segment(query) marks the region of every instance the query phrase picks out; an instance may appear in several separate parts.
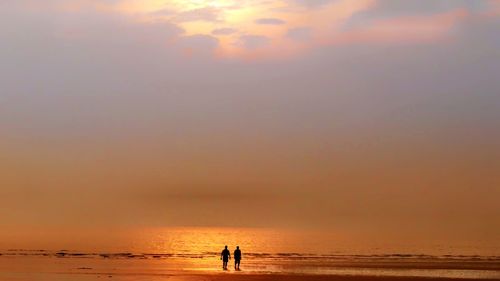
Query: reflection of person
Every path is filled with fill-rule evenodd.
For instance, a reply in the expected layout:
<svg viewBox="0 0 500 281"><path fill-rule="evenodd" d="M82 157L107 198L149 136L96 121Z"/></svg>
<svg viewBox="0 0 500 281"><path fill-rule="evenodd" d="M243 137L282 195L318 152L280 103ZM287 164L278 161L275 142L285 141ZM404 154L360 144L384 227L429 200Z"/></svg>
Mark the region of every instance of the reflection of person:
<svg viewBox="0 0 500 281"><path fill-rule="evenodd" d="M237 246L233 256L234 256L235 265L235 269L239 270L241 258L242 257L241 252L239 248L239 246Z"/></svg>
<svg viewBox="0 0 500 281"><path fill-rule="evenodd" d="M230 251L228 250L228 246L226 245L224 250L221 253L221 260L223 260L223 269L227 269L227 264L230 258Z"/></svg>

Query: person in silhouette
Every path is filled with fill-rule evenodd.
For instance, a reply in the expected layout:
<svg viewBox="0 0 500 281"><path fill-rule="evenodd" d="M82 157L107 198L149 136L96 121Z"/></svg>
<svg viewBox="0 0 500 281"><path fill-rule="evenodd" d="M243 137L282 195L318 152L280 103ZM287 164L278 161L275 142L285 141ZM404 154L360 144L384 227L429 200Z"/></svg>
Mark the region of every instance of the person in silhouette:
<svg viewBox="0 0 500 281"><path fill-rule="evenodd" d="M235 269L239 271L240 263L242 256L241 252L239 248L239 246L237 246L233 256L234 256L235 265Z"/></svg>
<svg viewBox="0 0 500 281"><path fill-rule="evenodd" d="M223 260L223 269L226 270L227 270L227 264L230 258L230 251L228 250L228 246L226 245L224 250L221 253L221 260Z"/></svg>

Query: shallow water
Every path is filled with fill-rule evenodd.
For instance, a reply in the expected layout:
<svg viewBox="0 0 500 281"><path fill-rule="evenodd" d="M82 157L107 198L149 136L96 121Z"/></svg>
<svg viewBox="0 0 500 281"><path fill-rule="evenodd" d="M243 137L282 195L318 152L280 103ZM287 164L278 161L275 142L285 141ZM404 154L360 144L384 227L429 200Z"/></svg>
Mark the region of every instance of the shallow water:
<svg viewBox="0 0 500 281"><path fill-rule="evenodd" d="M337 236L321 233L260 229L208 228L172 228L168 229L149 229L132 232L114 233L104 237L100 235L88 240L76 239L49 244L45 249L5 249L0 251L0 274L63 274L92 275L123 274L164 276L178 272L205 273L221 272L220 252L226 243L232 252L237 244L243 250L242 271L236 272L230 267L229 273L246 274L251 273L353 275L410 276L468 278L500 278L500 255L495 247L482 248L481 246L468 244L466 248L455 245L416 245L393 243L384 245L373 243L353 243Z"/></svg>

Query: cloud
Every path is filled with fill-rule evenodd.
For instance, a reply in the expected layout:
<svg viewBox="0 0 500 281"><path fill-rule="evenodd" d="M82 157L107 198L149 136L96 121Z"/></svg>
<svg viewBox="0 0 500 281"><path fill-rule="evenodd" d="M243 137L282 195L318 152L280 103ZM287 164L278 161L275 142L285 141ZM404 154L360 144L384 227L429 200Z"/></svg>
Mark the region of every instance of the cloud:
<svg viewBox="0 0 500 281"><path fill-rule="evenodd" d="M271 39L265 36L257 35L244 35L239 38L239 44L245 48L248 49L255 49L264 47L268 45L271 41Z"/></svg>
<svg viewBox="0 0 500 281"><path fill-rule="evenodd" d="M220 17L221 10L216 8L210 7L205 7L203 8L195 9L182 12L178 13L174 18L174 21L181 22L203 21L212 22L216 22L220 21L219 17Z"/></svg>
<svg viewBox="0 0 500 281"><path fill-rule="evenodd" d="M404 17L430 17L434 15L447 13L458 10L462 10L471 13L478 12L488 8L487 1L455 0L442 0L438 1L432 0L407 1L385 0L379 0L371 9L365 10L355 14L344 24L344 28L358 27L364 25L368 25L375 21L382 20L386 20Z"/></svg>
<svg viewBox="0 0 500 281"><path fill-rule="evenodd" d="M448 38L451 29L468 16L463 10L456 10L450 12L434 15L406 17L398 17L378 20L358 27L352 27L348 30L340 34L337 38L338 42L347 43L358 43L362 42L383 43L431 43Z"/></svg>
<svg viewBox="0 0 500 281"><path fill-rule="evenodd" d="M171 16L176 14L176 11L168 8L164 8L164 9L157 10L153 12L152 12L148 14L154 17L160 17Z"/></svg>
<svg viewBox="0 0 500 281"><path fill-rule="evenodd" d="M254 22L257 24L266 25L282 25L286 23L286 21L276 18L260 18L262 19L258 19Z"/></svg>
<svg viewBox="0 0 500 281"><path fill-rule="evenodd" d="M384 0L379 0L372 10L366 11L365 14L377 15L380 17L420 15L429 15L448 12L457 9L464 9L470 11L470 12L479 11L487 7L487 1L455 0L430 0L408 1Z"/></svg>
<svg viewBox="0 0 500 281"><path fill-rule="evenodd" d="M291 2L293 2L300 5L313 8L318 7L319 7L335 2L339 0L294 0Z"/></svg>
<svg viewBox="0 0 500 281"><path fill-rule="evenodd" d="M296 27L298 28L293 28L289 29L287 33L287 37L297 41L305 41L310 39L311 37L312 29L309 27Z"/></svg>
<svg viewBox="0 0 500 281"><path fill-rule="evenodd" d="M237 30L232 28L217 28L219 29L214 29L212 32L213 35L229 35L233 34L237 32Z"/></svg>
<svg viewBox="0 0 500 281"><path fill-rule="evenodd" d="M213 36L198 34L200 35L185 36L180 38L178 44L186 54L193 55L206 55L210 56L219 45L219 40Z"/></svg>
<svg viewBox="0 0 500 281"><path fill-rule="evenodd" d="M212 52L218 48L217 38L205 35L183 36L183 31L176 24L141 21L132 16L88 10L65 13L45 8L38 0L38 11L9 9L15 1L5 1L0 12L0 125L2 132L0 147L2 177L0 203L1 224L49 225L53 223L94 225L96 219L108 224L196 225L200 220L213 225L231 224L253 226L259 223L274 227L281 221L293 226L309 223L318 227L331 227L347 217L356 219L354 224L362 226L372 223L377 230L382 223L412 222L411 229L423 229L431 221L441 228L443 223L476 232L479 242L485 232L498 233L499 204L498 173L500 145L499 79L494 78L500 71L499 17L469 17L459 9L444 12L380 17L350 30L329 33L324 37L340 40L314 46L300 56L278 61L272 55L260 61L214 59ZM266 50L281 52L273 38L250 34L239 38L238 46L255 53ZM233 194L226 199L243 197L245 221L222 217L218 199L221 194ZM297 39L308 38L307 26L289 30L287 36ZM185 202L175 201L175 191L191 188L193 195L178 194ZM191 59L178 55L181 50L209 59ZM268 195L267 190L295 197L290 200ZM270 197L263 210L260 199ZM316 40L317 30L311 21L311 28ZM297 193L305 188L308 198ZM262 220L263 215L273 216L271 220ZM442 37L454 40L428 40ZM146 199L138 198L144 191Z"/></svg>

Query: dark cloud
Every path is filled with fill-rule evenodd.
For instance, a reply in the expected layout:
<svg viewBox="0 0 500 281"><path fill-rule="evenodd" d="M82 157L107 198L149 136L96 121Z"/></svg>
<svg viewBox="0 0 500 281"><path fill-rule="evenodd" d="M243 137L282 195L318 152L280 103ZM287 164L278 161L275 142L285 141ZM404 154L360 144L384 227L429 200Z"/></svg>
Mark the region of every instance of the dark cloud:
<svg viewBox="0 0 500 281"><path fill-rule="evenodd" d="M201 54L209 57L218 46L219 42L217 38L207 35L194 35L192 36L185 36L180 38L178 44L184 51L188 51L195 54Z"/></svg>
<svg viewBox="0 0 500 281"><path fill-rule="evenodd" d="M263 25L282 25L286 23L285 21L280 19L274 18L261 18L256 20L255 23Z"/></svg>
<svg viewBox="0 0 500 281"><path fill-rule="evenodd" d="M379 0L374 7L356 14L347 21L345 25L346 28L354 27L362 25L368 25L377 20L401 17L418 16L429 16L452 11L456 9L463 9L472 13L484 10L488 7L487 1L461 0L432 0L410 1L386 0Z"/></svg>
<svg viewBox="0 0 500 281"><path fill-rule="evenodd" d="M319 7L323 6L327 4L333 3L338 1L340 0L293 0L294 3L308 7L314 8L312 7Z"/></svg>
<svg viewBox="0 0 500 281"><path fill-rule="evenodd" d="M263 47L267 46L271 42L270 38L264 36L258 35L244 35L239 37L239 44L245 48L250 49L254 49Z"/></svg>
<svg viewBox="0 0 500 281"><path fill-rule="evenodd" d="M228 35L233 34L237 32L237 30L232 28L217 28L219 29L214 29L212 32L212 34L217 35Z"/></svg>
<svg viewBox="0 0 500 281"><path fill-rule="evenodd" d="M409 1L385 0L379 0L373 9L372 9L363 13L384 17L416 15L428 15L446 12L456 9L465 9L472 12L481 10L487 7L487 1L461 0L431 0Z"/></svg>

